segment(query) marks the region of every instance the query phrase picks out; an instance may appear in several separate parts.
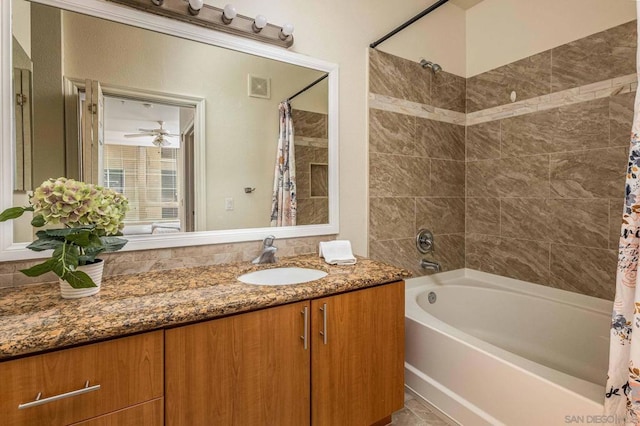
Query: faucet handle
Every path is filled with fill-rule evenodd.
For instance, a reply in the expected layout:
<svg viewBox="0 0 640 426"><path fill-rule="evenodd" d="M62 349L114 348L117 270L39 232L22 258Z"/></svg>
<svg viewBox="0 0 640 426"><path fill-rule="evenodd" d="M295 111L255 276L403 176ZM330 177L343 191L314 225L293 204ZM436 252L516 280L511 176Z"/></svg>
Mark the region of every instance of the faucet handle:
<svg viewBox="0 0 640 426"><path fill-rule="evenodd" d="M263 244L264 247L269 247L273 246L273 243L276 238L275 236L271 235L269 235L264 239Z"/></svg>

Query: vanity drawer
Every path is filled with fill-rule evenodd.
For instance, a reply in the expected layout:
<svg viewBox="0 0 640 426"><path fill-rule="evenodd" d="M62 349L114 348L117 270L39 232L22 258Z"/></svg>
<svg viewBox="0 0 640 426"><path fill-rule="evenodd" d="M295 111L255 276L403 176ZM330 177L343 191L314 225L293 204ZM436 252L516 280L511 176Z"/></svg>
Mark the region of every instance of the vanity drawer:
<svg viewBox="0 0 640 426"><path fill-rule="evenodd" d="M0 411L3 425L66 425L118 410L163 396L163 330L113 340L0 363L0 375L2 382L0 389ZM31 404L19 410L19 405L35 401L39 392L41 400L47 401L40 405ZM63 396L59 400L54 396Z"/></svg>
<svg viewBox="0 0 640 426"><path fill-rule="evenodd" d="M71 426L162 426L164 422L163 398L153 400L128 408L111 413L78 423L75 423Z"/></svg>

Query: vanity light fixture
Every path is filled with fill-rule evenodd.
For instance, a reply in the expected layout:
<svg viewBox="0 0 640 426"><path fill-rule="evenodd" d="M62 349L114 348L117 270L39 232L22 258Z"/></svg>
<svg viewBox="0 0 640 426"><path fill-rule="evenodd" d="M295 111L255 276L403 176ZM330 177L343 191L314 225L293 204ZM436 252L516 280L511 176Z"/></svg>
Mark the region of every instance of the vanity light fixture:
<svg viewBox="0 0 640 426"><path fill-rule="evenodd" d="M255 33L259 33L267 24L267 19L265 16L261 15L257 15L253 23L252 28Z"/></svg>
<svg viewBox="0 0 640 426"><path fill-rule="evenodd" d="M222 21L225 25L229 25L237 15L237 12L234 6L230 4L225 5L225 6L221 17Z"/></svg>
<svg viewBox="0 0 640 426"><path fill-rule="evenodd" d="M279 35L280 40L286 41L291 35L291 39L292 38L292 34L294 30L294 26L293 25L289 23L285 23L281 29L281 30L278 35Z"/></svg>
<svg viewBox="0 0 640 426"><path fill-rule="evenodd" d="M191 15L198 15L204 3L203 0L188 0L188 10Z"/></svg>
<svg viewBox="0 0 640 426"><path fill-rule="evenodd" d="M219 8L205 4L203 0L106 0L154 14L190 23L212 29L287 48L292 46L294 42L293 31L293 25L285 24L281 27L268 23L266 17L258 14L255 19L238 14L235 8L229 3L223 8Z"/></svg>

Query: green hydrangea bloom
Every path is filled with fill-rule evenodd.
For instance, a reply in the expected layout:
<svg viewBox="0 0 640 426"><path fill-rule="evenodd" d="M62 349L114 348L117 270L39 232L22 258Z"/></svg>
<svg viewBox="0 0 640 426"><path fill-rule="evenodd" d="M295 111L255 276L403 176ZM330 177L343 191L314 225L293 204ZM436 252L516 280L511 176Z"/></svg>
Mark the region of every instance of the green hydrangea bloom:
<svg viewBox="0 0 640 426"><path fill-rule="evenodd" d="M124 229L124 219L129 207L127 198L122 194L116 192L111 189L61 177L56 179L49 179L36 188L31 197L30 201L34 209L34 215L42 215L46 224L63 224L69 227L75 227L83 225L95 225L99 233L105 235L117 235Z"/></svg>

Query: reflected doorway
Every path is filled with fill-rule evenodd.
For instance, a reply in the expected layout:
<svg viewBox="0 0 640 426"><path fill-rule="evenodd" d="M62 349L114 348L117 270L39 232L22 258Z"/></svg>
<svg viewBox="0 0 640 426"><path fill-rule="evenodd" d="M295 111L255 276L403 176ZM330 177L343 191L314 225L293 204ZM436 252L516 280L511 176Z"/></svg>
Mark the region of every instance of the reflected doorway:
<svg viewBox="0 0 640 426"><path fill-rule="evenodd" d="M198 164L193 161L202 151L198 138L198 128L204 106L201 101L189 99L181 99L176 96L107 87L91 80L81 81L66 79L66 116L74 118L67 128L68 175L89 182L106 186L124 194L129 200L130 209L125 222L124 235L150 235L197 231L198 205L196 198L201 183L198 177Z"/></svg>
<svg viewBox="0 0 640 426"><path fill-rule="evenodd" d="M193 139L189 149L185 143L185 135L193 133L195 106L178 106L145 99L134 99L104 94L104 146L101 151L102 184L124 194L129 200L130 209L125 225L124 234L159 234L194 231L193 212L193 168L187 163L192 159Z"/></svg>

